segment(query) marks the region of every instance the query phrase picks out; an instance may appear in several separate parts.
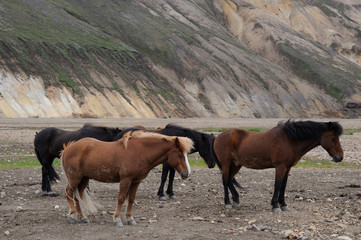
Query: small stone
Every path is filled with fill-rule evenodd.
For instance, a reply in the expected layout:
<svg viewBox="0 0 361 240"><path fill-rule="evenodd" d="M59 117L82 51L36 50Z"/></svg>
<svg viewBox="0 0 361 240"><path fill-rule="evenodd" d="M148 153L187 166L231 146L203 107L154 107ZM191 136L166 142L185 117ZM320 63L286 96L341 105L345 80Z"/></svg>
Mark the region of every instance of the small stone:
<svg viewBox="0 0 361 240"><path fill-rule="evenodd" d="M251 225L257 222L257 220L255 219L253 219L247 222L249 223L247 224Z"/></svg>
<svg viewBox="0 0 361 240"><path fill-rule="evenodd" d="M253 226L247 226L246 229L252 231L257 231L257 232L261 231L261 227L256 225L251 225Z"/></svg>
<svg viewBox="0 0 361 240"><path fill-rule="evenodd" d="M224 218L225 218L225 214L221 214L221 217Z"/></svg>
<svg viewBox="0 0 361 240"><path fill-rule="evenodd" d="M327 222L333 222L333 220L331 219L325 218L324 221Z"/></svg>
<svg viewBox="0 0 361 240"><path fill-rule="evenodd" d="M292 230L285 230L283 233L284 237L290 239L298 239L299 235L298 233Z"/></svg>
<svg viewBox="0 0 361 240"><path fill-rule="evenodd" d="M285 238L289 238L289 236L294 232L291 230L285 230L283 233L283 235Z"/></svg>
<svg viewBox="0 0 361 240"><path fill-rule="evenodd" d="M153 219L149 219L148 223L152 224L157 222L157 220Z"/></svg>
<svg viewBox="0 0 361 240"><path fill-rule="evenodd" d="M318 229L313 225L312 225L307 229L311 231L316 231Z"/></svg>
<svg viewBox="0 0 361 240"><path fill-rule="evenodd" d="M54 207L55 209L59 209L61 207L59 205L55 205Z"/></svg>
<svg viewBox="0 0 361 240"><path fill-rule="evenodd" d="M16 212L20 212L24 210L23 209L21 206L19 206L16 208Z"/></svg>
<svg viewBox="0 0 361 240"><path fill-rule="evenodd" d="M11 235L10 234L10 231L6 230L5 232L4 230L4 234L7 236Z"/></svg>
<svg viewBox="0 0 361 240"><path fill-rule="evenodd" d="M332 199L331 198L327 198L326 202L327 201L328 202L332 202Z"/></svg>
<svg viewBox="0 0 361 240"><path fill-rule="evenodd" d="M143 220L146 220L146 217L142 217L139 219Z"/></svg>
<svg viewBox="0 0 361 240"><path fill-rule="evenodd" d="M193 217L192 220L195 221L205 221L204 218L200 217Z"/></svg>
<svg viewBox="0 0 361 240"><path fill-rule="evenodd" d="M6 195L6 193L2 191L0 194L0 198L4 198Z"/></svg>
<svg viewBox="0 0 361 240"><path fill-rule="evenodd" d="M341 236L337 237L337 240L352 240L350 237L346 236Z"/></svg>

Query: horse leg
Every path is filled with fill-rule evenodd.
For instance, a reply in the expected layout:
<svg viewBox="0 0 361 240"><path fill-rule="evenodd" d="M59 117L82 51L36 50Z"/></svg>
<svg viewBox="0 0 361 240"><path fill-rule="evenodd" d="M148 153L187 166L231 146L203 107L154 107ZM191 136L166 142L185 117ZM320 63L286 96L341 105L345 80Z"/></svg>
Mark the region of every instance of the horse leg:
<svg viewBox="0 0 361 240"><path fill-rule="evenodd" d="M239 182L234 178L233 177L232 181L234 185L244 191L245 191L245 187L244 189L240 184L241 183L237 183Z"/></svg>
<svg viewBox="0 0 361 240"><path fill-rule="evenodd" d="M279 195L279 197L278 201L281 207L281 210L284 211L288 211L290 210L286 203L285 202L285 191L287 183L289 173L291 168L290 168L288 169L287 169L282 183Z"/></svg>
<svg viewBox="0 0 361 240"><path fill-rule="evenodd" d="M83 199L84 193L85 190L89 183L89 178L83 177L81 181L78 186L79 195L80 199ZM76 210L80 219L81 223L88 223L90 222L86 215L82 213L81 208L79 203L79 199L76 198L75 200L76 202Z"/></svg>
<svg viewBox="0 0 361 240"><path fill-rule="evenodd" d="M228 187L231 192L232 196L233 204L237 206L238 206L240 202L239 199L239 194L235 188L233 183L234 177L239 171L241 167L240 165L239 167L234 165L233 162L231 164L229 176L228 183Z"/></svg>
<svg viewBox="0 0 361 240"><path fill-rule="evenodd" d="M279 207L279 197L283 181L284 181L285 174L287 170L285 167L277 167L276 170L275 182L274 187L274 193L271 202L272 207L274 212L276 213L281 212L281 209Z"/></svg>
<svg viewBox="0 0 361 240"><path fill-rule="evenodd" d="M168 174L169 170L169 164L166 162L164 162L162 167L162 171L161 182L157 195L158 195L160 201L166 201L167 199L164 195L164 186L167 179Z"/></svg>
<svg viewBox="0 0 361 240"><path fill-rule="evenodd" d="M166 192L169 196L170 199L176 199L176 197L173 191L173 185L175 174L175 169L169 166L169 178L168 187Z"/></svg>
<svg viewBox="0 0 361 240"><path fill-rule="evenodd" d="M120 217L120 212L123 204L126 198L131 182L129 181L121 181L120 184L118 198L116 211L114 213L113 217L114 225L118 227L122 227L123 225L123 224Z"/></svg>
<svg viewBox="0 0 361 240"><path fill-rule="evenodd" d="M132 183L129 189L128 202L128 204L126 212L127 221L128 225L136 225L136 223L132 215L132 209L133 205L137 190L139 186L140 182L136 183Z"/></svg>
<svg viewBox="0 0 361 240"><path fill-rule="evenodd" d="M76 211L74 203L74 189L69 182L66 188L66 196L69 206L69 210L68 217L67 219L68 223L72 224L76 223L77 215L76 216Z"/></svg>
<svg viewBox="0 0 361 240"><path fill-rule="evenodd" d="M231 163L231 159L228 160L227 156L226 158L225 156L226 160L225 161L221 161L221 157L218 158L220 162L223 162L222 167L222 176L224 191L224 196L225 208L230 209L232 208L232 206L230 202L228 188L229 184L228 183L229 179L230 167Z"/></svg>
<svg viewBox="0 0 361 240"><path fill-rule="evenodd" d="M60 179L58 175L52 165L53 161L54 161L54 157L50 155L48 155L48 156L41 158L46 160L42 164L42 176L43 174L42 182L43 180L42 184L43 196L50 196L54 197L59 196L59 194L52 192L51 185L51 183L57 181L55 180Z"/></svg>

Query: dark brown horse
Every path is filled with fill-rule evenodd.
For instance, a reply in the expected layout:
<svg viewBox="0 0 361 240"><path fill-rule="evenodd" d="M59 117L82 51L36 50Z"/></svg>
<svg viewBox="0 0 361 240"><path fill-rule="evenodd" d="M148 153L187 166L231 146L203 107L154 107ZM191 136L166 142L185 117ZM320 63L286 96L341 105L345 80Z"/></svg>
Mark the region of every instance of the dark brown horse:
<svg viewBox="0 0 361 240"><path fill-rule="evenodd" d="M296 122L288 121L280 124L270 130L258 133L235 129L230 129L217 136L214 143L214 149L217 156L218 160L222 166L222 173L224 189L225 208L232 208L228 194L228 188L230 189L234 204L239 204L239 195L233 185L231 180L240 169L243 166L254 169L258 169L275 168L275 179L274 192L271 203L274 212L290 210L285 202L284 195L288 177L291 167L296 165L303 155L320 144L329 154L335 162L340 162L343 158L343 150L339 141L339 137L343 131L341 125L335 122L324 123L311 121L298 121Z"/></svg>
<svg viewBox="0 0 361 240"><path fill-rule="evenodd" d="M113 217L115 226L123 226L120 216L120 211L128 192L128 205L126 213L127 219L129 225L137 225L132 216L132 208L138 186L141 182L148 174L152 168L166 161L180 173L183 179L187 178L190 171L187 155L191 148L193 143L189 138L181 137L171 137L159 134L139 131L134 132L129 132L121 139L115 142L105 142L90 138L84 138L65 147L61 154L62 165L68 180L68 184L66 188L66 195L70 209L68 219L68 223L75 223L78 215L83 223L89 222L88 218L82 212L81 208L84 210L96 210L95 206L89 198L85 190L89 183L89 179L93 179L98 181L111 183L120 182L117 207Z"/></svg>

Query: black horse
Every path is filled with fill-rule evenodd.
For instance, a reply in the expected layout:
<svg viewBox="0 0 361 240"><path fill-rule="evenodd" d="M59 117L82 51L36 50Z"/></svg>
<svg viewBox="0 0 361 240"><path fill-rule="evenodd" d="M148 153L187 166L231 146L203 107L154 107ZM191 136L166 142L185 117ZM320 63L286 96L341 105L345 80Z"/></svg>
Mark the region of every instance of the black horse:
<svg viewBox="0 0 361 240"><path fill-rule="evenodd" d="M213 143L215 138L213 134L208 134L199 132L191 129L185 128L171 124L167 124L165 128L157 130L145 130L138 128L131 128L125 129L120 133L118 134L117 139L120 139L127 132L136 130L140 130L154 132L162 134L169 136L179 136L191 138L194 144L193 148L189 154L199 152L200 156L204 159L207 164L209 168L213 168L217 162L215 154L213 150ZM176 198L173 189L173 183L175 171L166 161L163 165L162 171L161 184L158 191L158 195L160 200L166 200L166 197L164 195L164 186L167 178L169 172L169 178L168 187L166 192L169 196L172 199Z"/></svg>
<svg viewBox="0 0 361 240"><path fill-rule="evenodd" d="M115 137L122 131L117 128L111 128L99 126L93 126L89 124L85 124L82 128L74 131L65 130L53 127L46 128L37 133L34 140L34 146L37 157L42 166L42 184L43 196L57 196L60 194L53 193L50 185L57 180L60 179L58 175L52 165L55 158L60 158L59 154L63 147L63 144L71 141L75 141L85 137L90 137L98 139L104 141L114 141Z"/></svg>

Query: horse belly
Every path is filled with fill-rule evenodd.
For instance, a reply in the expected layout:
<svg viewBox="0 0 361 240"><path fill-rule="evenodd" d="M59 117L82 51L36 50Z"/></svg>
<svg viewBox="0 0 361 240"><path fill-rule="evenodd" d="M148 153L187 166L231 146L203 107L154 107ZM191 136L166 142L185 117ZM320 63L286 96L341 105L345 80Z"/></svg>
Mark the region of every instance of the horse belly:
<svg viewBox="0 0 361 240"><path fill-rule="evenodd" d="M241 157L237 159L238 165L245 166L243 167L254 169L262 169L271 168L273 167L271 159L266 158L261 156L253 155L255 156L241 156Z"/></svg>
<svg viewBox="0 0 361 240"><path fill-rule="evenodd" d="M100 165L102 166L90 166L86 168L84 168L83 173L86 176L97 181L109 183L119 182L120 180L119 171L113 167L114 168L104 165Z"/></svg>

